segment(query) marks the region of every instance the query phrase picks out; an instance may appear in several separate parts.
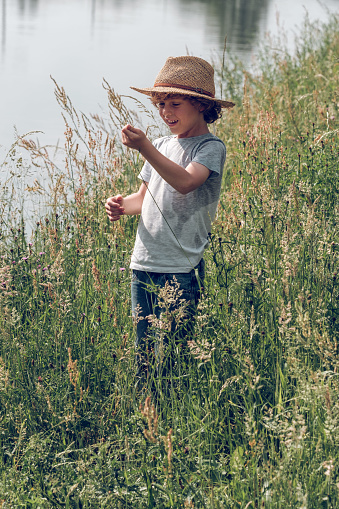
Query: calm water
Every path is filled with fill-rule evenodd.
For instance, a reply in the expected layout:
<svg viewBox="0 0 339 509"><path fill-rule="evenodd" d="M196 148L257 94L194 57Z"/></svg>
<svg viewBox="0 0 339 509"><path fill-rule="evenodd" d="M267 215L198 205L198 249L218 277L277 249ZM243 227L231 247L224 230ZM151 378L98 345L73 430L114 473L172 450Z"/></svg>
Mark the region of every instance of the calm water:
<svg viewBox="0 0 339 509"><path fill-rule="evenodd" d="M0 0L0 146L0 158L14 140L14 125L20 135L32 130L44 131L39 137L41 143L55 143L62 137L64 129L59 109L54 98L54 87L50 75L66 90L76 108L88 114L107 111L105 92L101 85L104 77L119 94L138 94L131 91L128 86L150 86L167 57L189 53L209 60L221 58L226 34L228 51L237 55L249 64L266 32L277 33L277 11L281 24L289 32L289 46L293 49L293 31L297 31L304 18L306 4L310 19L327 20L328 12L317 0L229 0ZM322 2L330 12L339 11L339 0L326 0Z"/></svg>

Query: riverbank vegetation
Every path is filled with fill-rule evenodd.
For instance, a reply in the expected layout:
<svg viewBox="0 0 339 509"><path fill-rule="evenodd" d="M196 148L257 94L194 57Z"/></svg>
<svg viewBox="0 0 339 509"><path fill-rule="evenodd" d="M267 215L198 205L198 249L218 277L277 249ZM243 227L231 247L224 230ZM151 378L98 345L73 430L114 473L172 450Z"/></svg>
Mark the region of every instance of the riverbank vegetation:
<svg viewBox="0 0 339 509"><path fill-rule="evenodd" d="M189 341L189 356L180 356L180 346L172 340L163 360L168 369L156 379L151 370L148 391L140 391L135 378L133 334L129 297L129 259L136 232L137 218L127 217L111 226L106 218L104 203L107 197L118 192L129 193L137 187L142 158L120 146L118 127L135 119L108 83L109 113L106 119L78 114L63 89L56 83L56 95L65 119L65 141L56 155L24 136L11 149L1 169L7 180L1 182L0 333L0 502L1 508L245 508L338 508L339 492L339 364L338 349L339 327L338 142L339 116L339 18L334 16L326 26L306 22L293 55L267 42L251 73L235 61L216 67L224 95L238 104L219 121L216 133L226 142L228 153L222 194L206 257L206 281L199 309L195 334ZM27 203L45 210L31 225L23 212ZM30 180L22 187L26 201L18 200L18 183L26 170ZM154 137L160 131L155 119L150 117L149 135ZM18 150L28 150L32 163L28 168ZM32 177L33 171L46 177Z"/></svg>

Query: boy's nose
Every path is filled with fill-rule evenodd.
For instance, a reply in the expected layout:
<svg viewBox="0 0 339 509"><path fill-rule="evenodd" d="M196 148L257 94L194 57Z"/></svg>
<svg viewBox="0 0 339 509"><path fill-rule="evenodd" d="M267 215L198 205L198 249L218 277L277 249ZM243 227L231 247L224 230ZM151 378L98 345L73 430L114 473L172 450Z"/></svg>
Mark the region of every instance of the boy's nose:
<svg viewBox="0 0 339 509"><path fill-rule="evenodd" d="M163 108L163 115L166 116L170 114L171 114L172 110L171 106L169 105L165 105Z"/></svg>

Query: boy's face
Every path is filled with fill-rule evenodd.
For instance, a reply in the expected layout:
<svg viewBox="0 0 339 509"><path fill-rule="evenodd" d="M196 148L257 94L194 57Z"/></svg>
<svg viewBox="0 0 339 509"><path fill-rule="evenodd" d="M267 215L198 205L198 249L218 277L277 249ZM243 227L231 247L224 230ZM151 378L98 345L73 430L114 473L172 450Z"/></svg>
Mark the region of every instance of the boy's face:
<svg viewBox="0 0 339 509"><path fill-rule="evenodd" d="M206 121L204 119L203 112L203 108L192 104L189 100L182 96L173 96L159 101L157 105L161 118L168 125L173 135L174 133L179 138L185 138L202 135L209 132Z"/></svg>

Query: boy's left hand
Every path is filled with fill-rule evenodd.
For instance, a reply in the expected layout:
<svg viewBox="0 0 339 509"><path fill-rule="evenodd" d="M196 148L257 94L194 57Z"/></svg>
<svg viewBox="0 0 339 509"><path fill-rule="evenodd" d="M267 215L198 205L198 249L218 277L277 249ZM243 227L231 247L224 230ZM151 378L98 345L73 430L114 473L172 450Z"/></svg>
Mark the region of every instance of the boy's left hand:
<svg viewBox="0 0 339 509"><path fill-rule="evenodd" d="M145 134L142 130L135 128L128 124L121 130L122 136L122 143L126 146L130 148L135 149L140 151L147 138Z"/></svg>

